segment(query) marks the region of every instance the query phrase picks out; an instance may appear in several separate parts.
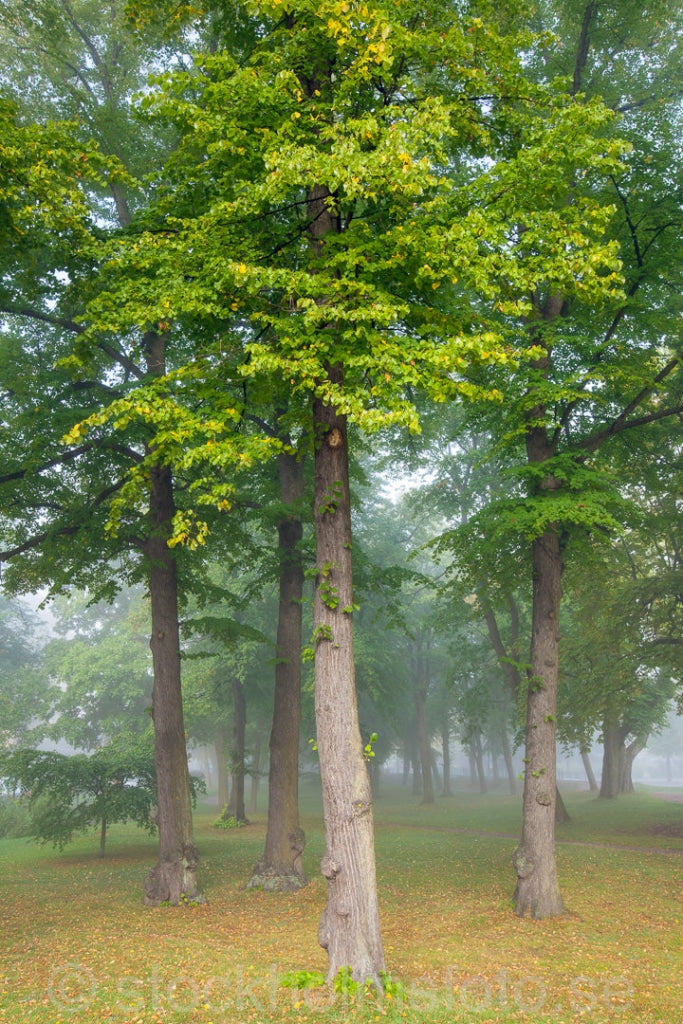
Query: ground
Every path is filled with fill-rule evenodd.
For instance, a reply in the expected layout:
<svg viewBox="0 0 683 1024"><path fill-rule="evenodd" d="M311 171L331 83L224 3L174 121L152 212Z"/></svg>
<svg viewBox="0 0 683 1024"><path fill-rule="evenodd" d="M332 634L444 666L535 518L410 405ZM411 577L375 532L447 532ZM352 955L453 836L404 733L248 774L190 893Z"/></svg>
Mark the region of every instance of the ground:
<svg viewBox="0 0 683 1024"><path fill-rule="evenodd" d="M98 861L95 836L83 838L61 854L16 840L0 842L2 941L0 1020L20 1024L90 1024L111 1020L126 1024L297 1024L301 1022L406 1021L410 1024L575 1024L579 1023L672 1024L680 1019L682 846L683 808L647 793L603 803L582 792L566 794L573 821L561 829L558 858L563 895L571 913L553 921L518 920L508 905L514 881L510 859L516 843L519 801L493 793L480 800L465 791L426 810L404 792L388 787L377 803L377 859L385 953L392 982L387 999L290 986L314 981L327 964L316 938L319 915L325 901L325 884L316 869L324 848L315 785L303 785L303 822L307 832L306 867L312 882L297 894L272 894L243 888L263 847L266 823L262 812L251 826L232 830L212 830L215 809L200 810L197 819L201 885L210 902L201 906L145 908L141 905L141 880L154 855L154 843L126 826L112 830L110 857Z"/></svg>

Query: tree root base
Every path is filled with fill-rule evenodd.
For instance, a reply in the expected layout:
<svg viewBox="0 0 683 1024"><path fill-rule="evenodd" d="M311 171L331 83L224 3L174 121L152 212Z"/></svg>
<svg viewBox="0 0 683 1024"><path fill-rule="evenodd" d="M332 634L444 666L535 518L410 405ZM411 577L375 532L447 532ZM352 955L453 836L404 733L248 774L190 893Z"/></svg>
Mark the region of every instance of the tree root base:
<svg viewBox="0 0 683 1024"><path fill-rule="evenodd" d="M257 889L270 892L296 892L308 884L306 876L295 872L279 871L274 868L265 868L261 865L256 865L251 878L244 888L249 889Z"/></svg>

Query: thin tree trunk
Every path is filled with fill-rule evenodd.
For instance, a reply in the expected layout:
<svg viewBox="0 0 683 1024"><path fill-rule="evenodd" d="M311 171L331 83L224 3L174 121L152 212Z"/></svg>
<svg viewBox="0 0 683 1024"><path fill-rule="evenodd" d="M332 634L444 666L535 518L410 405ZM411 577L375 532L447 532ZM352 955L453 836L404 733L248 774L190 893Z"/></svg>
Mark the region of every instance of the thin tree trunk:
<svg viewBox="0 0 683 1024"><path fill-rule="evenodd" d="M99 852L99 857L104 859L105 854L107 831L107 819L103 816L101 820Z"/></svg>
<svg viewBox="0 0 683 1024"><path fill-rule="evenodd" d="M435 792L440 789L442 781L434 750L430 747L430 762L433 785L433 791Z"/></svg>
<svg viewBox="0 0 683 1024"><path fill-rule="evenodd" d="M415 714L411 721L410 744L410 761L412 768L412 792L413 796L421 796L423 792L423 787L422 770L419 752L418 731L417 718Z"/></svg>
<svg viewBox="0 0 683 1024"><path fill-rule="evenodd" d="M500 780L500 775L498 761L498 756L492 748L490 753L491 771L495 789Z"/></svg>
<svg viewBox="0 0 683 1024"><path fill-rule="evenodd" d="M477 763L475 755L473 743L471 741L468 745L468 756L470 780L470 788L475 789L478 785L478 778Z"/></svg>
<svg viewBox="0 0 683 1024"><path fill-rule="evenodd" d="M589 786L589 791L594 792L598 792L599 788L590 760L589 751L582 747L580 751Z"/></svg>
<svg viewBox="0 0 683 1024"><path fill-rule="evenodd" d="M241 681L237 676L232 679L233 701L233 723L230 764L231 776L231 785L227 808L227 818L233 818L237 822L247 823L244 797L245 785L246 731L246 703L244 691Z"/></svg>
<svg viewBox="0 0 683 1024"><path fill-rule="evenodd" d="M517 781L515 773L510 738L504 725L501 730L501 741L504 760L506 768L510 793L514 796L517 792Z"/></svg>
<svg viewBox="0 0 683 1024"><path fill-rule="evenodd" d="M560 915L564 910L558 882L555 851L556 757L556 719L562 562L559 535L551 528L532 543L533 587L531 662L528 688L522 838L512 860L518 876L514 898L515 911L520 917L527 913L536 918Z"/></svg>
<svg viewBox="0 0 683 1024"><path fill-rule="evenodd" d="M431 768L431 747L426 715L426 705L428 689L428 682L425 669L425 660L419 643L416 658L416 673L414 693L414 702L416 717L418 746L422 780L422 804L433 804L435 800Z"/></svg>
<svg viewBox="0 0 683 1024"><path fill-rule="evenodd" d="M217 770L217 798L219 810L223 813L227 808L229 797L228 760L228 743L226 725L219 721L214 732L214 742Z"/></svg>
<svg viewBox="0 0 683 1024"><path fill-rule="evenodd" d="M268 824L264 854L253 870L249 886L281 891L294 891L307 883L302 860L306 838L299 822L298 793L298 768L300 721L302 600L304 577L300 545L303 529L299 510L293 509L303 496L304 480L302 462L284 452L278 459L281 500L289 510L278 525L280 565L279 603L273 722L270 743Z"/></svg>
<svg viewBox="0 0 683 1024"><path fill-rule="evenodd" d="M317 398L314 403L314 425L316 442L314 515L316 535L317 573L314 607L315 673L315 700L318 749L321 775L326 847L320 868L328 883L328 900L319 926L319 940L329 957L328 980L332 981L343 968L350 968L354 979L362 983L369 979L380 988L384 963L376 885L372 795L358 721L353 648L351 522L348 471L348 444L345 418ZM341 370L328 369L335 384L341 382ZM325 192L312 197L324 205Z"/></svg>
<svg viewBox="0 0 683 1024"><path fill-rule="evenodd" d="M407 786L410 776L410 772L411 762L407 738L404 742L403 758L402 779L402 785Z"/></svg>
<svg viewBox="0 0 683 1024"><path fill-rule="evenodd" d="M260 783L261 739L261 734L257 733L255 741L253 759L253 764L251 774L250 799L250 812L253 816L257 813L258 801L258 795Z"/></svg>
<svg viewBox="0 0 683 1024"><path fill-rule="evenodd" d="M441 730L443 773L443 782L441 794L444 797L450 797L453 795L451 787L451 766L449 736L450 731L447 711L443 716Z"/></svg>
<svg viewBox="0 0 683 1024"><path fill-rule="evenodd" d="M473 755L477 781L480 794L487 794L486 772L485 774L481 729L474 727L472 733L471 748Z"/></svg>

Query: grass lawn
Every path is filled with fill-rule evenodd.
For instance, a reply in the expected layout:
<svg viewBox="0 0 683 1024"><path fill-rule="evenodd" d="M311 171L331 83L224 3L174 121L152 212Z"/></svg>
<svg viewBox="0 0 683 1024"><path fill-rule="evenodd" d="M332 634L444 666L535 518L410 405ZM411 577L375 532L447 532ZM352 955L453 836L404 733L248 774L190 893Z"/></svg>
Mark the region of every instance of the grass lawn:
<svg viewBox="0 0 683 1024"><path fill-rule="evenodd" d="M73 1024L114 1021L123 1024L265 1024L269 1022L408 1022L412 1024L622 1022L629 1024L678 1024L683 1018L683 805L644 791L606 804L584 793L564 793L573 822L561 828L558 858L564 896L570 912L563 918L538 922L515 918L508 903L514 880L510 860L519 826L520 799L496 793L480 799L464 791L427 809L400 787L387 785L377 802L377 858L385 950L390 976L403 985L386 998L281 987L280 980L288 972L325 971L327 959L317 943L317 927L326 887L316 868L324 848L317 789L310 779L302 785L303 823L307 832L306 864L312 883L296 895L274 895L242 888L265 842L265 815L262 811L250 826L226 831L212 829L215 809L199 808L195 833L202 853L201 882L209 902L200 906L148 909L141 906L141 880L155 858L155 842L132 827L112 827L107 858L97 859L97 836L84 837L61 853L16 840L0 841L0 1021L15 1024Z"/></svg>

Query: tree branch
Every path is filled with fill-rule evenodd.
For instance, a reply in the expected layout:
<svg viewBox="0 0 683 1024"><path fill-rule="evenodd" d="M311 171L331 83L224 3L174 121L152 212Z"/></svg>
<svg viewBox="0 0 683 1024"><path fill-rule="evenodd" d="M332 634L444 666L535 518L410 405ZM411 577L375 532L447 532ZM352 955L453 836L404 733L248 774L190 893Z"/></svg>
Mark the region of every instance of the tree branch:
<svg viewBox="0 0 683 1024"><path fill-rule="evenodd" d="M653 391L655 387L669 376L680 363L680 357L674 357L663 368L650 384L643 388L639 393L618 416L614 419L610 425L580 443L579 448L587 455L595 451L610 437L629 429L645 425L683 412L683 404L655 411L634 419L628 419L631 415Z"/></svg>

